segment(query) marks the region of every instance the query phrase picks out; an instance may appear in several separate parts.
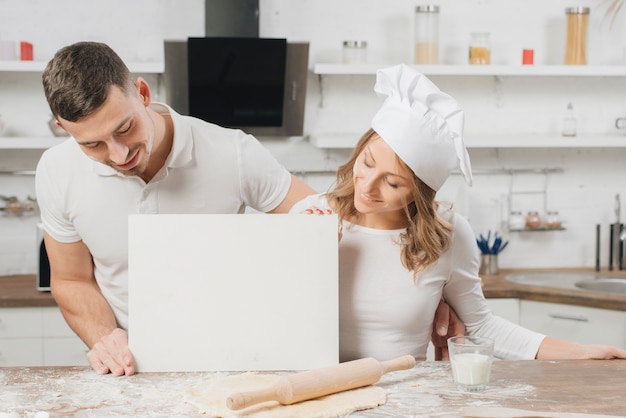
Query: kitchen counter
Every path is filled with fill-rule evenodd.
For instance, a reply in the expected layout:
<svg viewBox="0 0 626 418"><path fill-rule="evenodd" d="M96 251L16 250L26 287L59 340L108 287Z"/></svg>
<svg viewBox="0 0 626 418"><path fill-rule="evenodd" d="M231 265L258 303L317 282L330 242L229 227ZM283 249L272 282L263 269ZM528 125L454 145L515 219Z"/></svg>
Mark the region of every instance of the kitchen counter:
<svg viewBox="0 0 626 418"><path fill-rule="evenodd" d="M523 410L614 415L626 414L626 398L623 393L626 380L626 360L534 361L522 361L494 361L490 386L486 391L478 393L462 393L453 386L449 362L418 362L414 369L386 374L376 385L387 390L387 404L372 409L353 413L353 417L409 416L450 417L460 416L463 407L518 408ZM200 409L189 396L190 390L201 388L217 373L200 372L186 373L141 373L128 377L115 377L111 375L99 375L88 368L76 367L56 367L52 368L0 368L0 416L31 416L40 411L48 412L52 416L200 416Z"/></svg>
<svg viewBox="0 0 626 418"><path fill-rule="evenodd" d="M50 292L37 290L36 285L36 275L12 275L10 276L0 276L0 308L7 307L28 307L57 306Z"/></svg>
<svg viewBox="0 0 626 418"><path fill-rule="evenodd" d="M510 282L505 279L506 274L539 271L563 271L596 273L593 268L570 268L550 269L544 268L542 269L500 269L499 274L491 276L483 276L483 292L486 298L509 298L575 305L614 310L626 311L626 294L612 294L604 292L598 292L562 289L539 286L524 285ZM626 271L610 271L604 270L597 273L617 276L626 277Z"/></svg>
<svg viewBox="0 0 626 418"><path fill-rule="evenodd" d="M616 310L626 311L626 295L550 288L546 287L523 285L507 281L504 276L510 273L534 271L532 269L501 269L498 275L490 276L483 276L483 291L486 298L513 298L549 302ZM49 293L36 290L36 279L34 275L16 275L14 276L0 276L0 307L56 306L54 299ZM548 269L558 271L594 272L592 268L579 268L577 269ZM626 271L602 271L601 273L626 277ZM538 270L548 270L546 269L534 269Z"/></svg>

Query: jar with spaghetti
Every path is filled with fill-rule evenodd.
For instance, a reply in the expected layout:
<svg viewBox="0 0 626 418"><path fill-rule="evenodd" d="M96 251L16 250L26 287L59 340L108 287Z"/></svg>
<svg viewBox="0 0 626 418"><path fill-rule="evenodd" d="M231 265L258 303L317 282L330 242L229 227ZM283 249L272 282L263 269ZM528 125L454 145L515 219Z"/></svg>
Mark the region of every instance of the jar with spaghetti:
<svg viewBox="0 0 626 418"><path fill-rule="evenodd" d="M565 61L565 65L586 65L586 44L588 20L590 9L587 7L572 7L566 8L567 22Z"/></svg>
<svg viewBox="0 0 626 418"><path fill-rule="evenodd" d="M469 64L474 65L481 65L490 64L490 57L491 53L490 46L490 32L474 32L470 34L469 57Z"/></svg>

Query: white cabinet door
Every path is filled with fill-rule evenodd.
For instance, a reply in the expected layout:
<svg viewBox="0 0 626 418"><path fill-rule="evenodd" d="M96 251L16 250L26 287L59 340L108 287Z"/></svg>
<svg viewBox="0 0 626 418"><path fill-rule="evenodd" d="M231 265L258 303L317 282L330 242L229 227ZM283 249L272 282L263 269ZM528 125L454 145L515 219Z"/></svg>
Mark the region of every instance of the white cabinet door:
<svg viewBox="0 0 626 418"><path fill-rule="evenodd" d="M88 349L86 345L77 337L47 337L43 339L43 366L88 366L89 364L86 356Z"/></svg>
<svg viewBox="0 0 626 418"><path fill-rule="evenodd" d="M500 317L508 320L514 323L519 324L520 318L520 303L519 299L511 298L486 298L487 304L494 314Z"/></svg>
<svg viewBox="0 0 626 418"><path fill-rule="evenodd" d="M41 366L43 357L42 350L42 338L0 338L0 366L3 367L32 366Z"/></svg>
<svg viewBox="0 0 626 418"><path fill-rule="evenodd" d="M561 304L521 300L520 305L520 324L525 327L552 337L583 343L601 343L610 344L620 347L626 347L626 312Z"/></svg>
<svg viewBox="0 0 626 418"><path fill-rule="evenodd" d="M0 338L40 337L42 333L42 325L40 308L25 308L20 307L18 308L0 308Z"/></svg>
<svg viewBox="0 0 626 418"><path fill-rule="evenodd" d="M38 366L42 365L42 328L41 313L39 308L0 308L0 366L10 367L19 366Z"/></svg>
<svg viewBox="0 0 626 418"><path fill-rule="evenodd" d="M46 366L81 366L89 364L86 355L88 351L87 347L73 331L66 322L61 313L58 307L47 307L42 309L43 333L43 364Z"/></svg>

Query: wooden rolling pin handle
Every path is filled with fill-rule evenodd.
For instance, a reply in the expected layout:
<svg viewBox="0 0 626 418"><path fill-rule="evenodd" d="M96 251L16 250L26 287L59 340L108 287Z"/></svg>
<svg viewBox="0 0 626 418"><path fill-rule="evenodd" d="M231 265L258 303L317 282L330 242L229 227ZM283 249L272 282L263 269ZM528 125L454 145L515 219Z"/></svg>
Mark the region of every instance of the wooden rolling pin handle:
<svg viewBox="0 0 626 418"><path fill-rule="evenodd" d="M390 360L381 362L383 369L383 374L386 373L396 371L411 369L415 366L416 362L415 358L411 355L404 355L406 356L399 357L395 359Z"/></svg>
<svg viewBox="0 0 626 418"><path fill-rule="evenodd" d="M280 401L281 396L278 391L277 385L273 385L267 388L253 391L235 393L229 396L226 401L227 407L232 410L239 410L258 403L277 400ZM282 387L284 383L282 380L277 383Z"/></svg>

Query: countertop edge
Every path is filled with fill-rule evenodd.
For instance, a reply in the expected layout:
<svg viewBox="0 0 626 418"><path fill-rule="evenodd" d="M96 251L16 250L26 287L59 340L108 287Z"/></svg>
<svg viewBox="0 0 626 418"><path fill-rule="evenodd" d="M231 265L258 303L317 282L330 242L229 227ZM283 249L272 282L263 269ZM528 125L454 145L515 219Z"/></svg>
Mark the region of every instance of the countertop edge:
<svg viewBox="0 0 626 418"><path fill-rule="evenodd" d="M617 295L605 293L586 291L578 291L538 286L523 285L507 281L506 276L512 273L539 271L555 271L596 272L591 268L543 268L539 269L501 269L497 275L481 277L484 296L489 299L504 298L538 301L621 311L626 311L626 295ZM41 291L36 288L36 275L32 274L0 276L0 308L15 307L53 307L58 305L49 291ZM599 273L623 276L626 280L626 271L602 271Z"/></svg>

